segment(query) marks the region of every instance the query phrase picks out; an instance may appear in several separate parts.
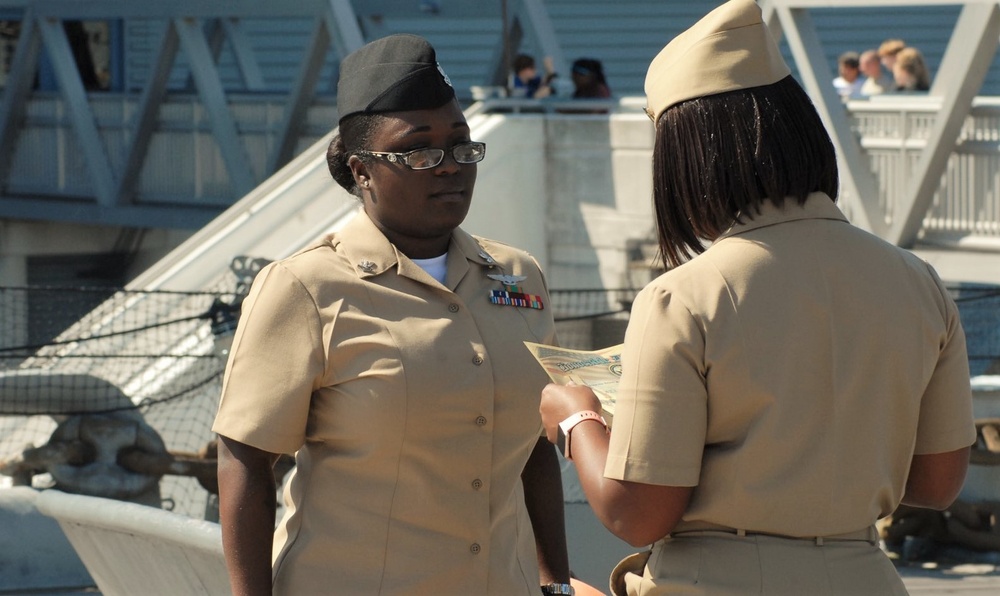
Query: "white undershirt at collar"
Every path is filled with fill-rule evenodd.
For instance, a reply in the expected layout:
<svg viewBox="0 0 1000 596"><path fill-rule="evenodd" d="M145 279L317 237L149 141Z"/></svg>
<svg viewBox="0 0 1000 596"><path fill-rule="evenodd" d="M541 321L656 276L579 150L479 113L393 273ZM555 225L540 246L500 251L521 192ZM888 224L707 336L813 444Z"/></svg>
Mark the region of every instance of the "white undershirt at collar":
<svg viewBox="0 0 1000 596"><path fill-rule="evenodd" d="M428 259L412 259L413 262L442 284L446 282L445 281L447 266L446 268L447 253Z"/></svg>

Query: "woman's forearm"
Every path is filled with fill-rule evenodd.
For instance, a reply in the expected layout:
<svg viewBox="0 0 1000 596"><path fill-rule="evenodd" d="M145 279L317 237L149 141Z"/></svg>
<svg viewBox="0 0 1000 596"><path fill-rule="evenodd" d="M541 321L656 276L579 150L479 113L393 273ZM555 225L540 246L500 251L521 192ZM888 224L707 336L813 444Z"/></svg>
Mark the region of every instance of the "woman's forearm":
<svg viewBox="0 0 1000 596"><path fill-rule="evenodd" d="M911 506L942 510L950 506L959 494L964 483L969 463L969 447L950 452L935 454L917 455L913 456L902 503Z"/></svg>
<svg viewBox="0 0 1000 596"><path fill-rule="evenodd" d="M232 589L235 596L247 596L270 595L272 590L271 558L276 507L276 489L273 464L278 457L224 437L220 437L218 467L220 515L224 552Z"/></svg>
<svg viewBox="0 0 1000 596"><path fill-rule="evenodd" d="M610 437L601 424L591 421L578 424L572 431L571 453L583 490L594 513L610 532L631 545L638 547L650 544L663 537L670 532L681 518L688 504L693 488L653 485L606 478L604 472L608 456Z"/></svg>
<svg viewBox="0 0 1000 596"><path fill-rule="evenodd" d="M548 441L543 438L538 441L522 473L526 507L530 518L535 536L541 583L569 583L569 566L566 541L561 473L555 449Z"/></svg>
<svg viewBox="0 0 1000 596"><path fill-rule="evenodd" d="M634 546L647 545L661 538L671 531L684 513L694 488L646 484L606 478L604 474L609 452L610 436L605 426L592 417L579 423L571 429L567 440L571 458L575 465L585 494L591 507L600 521L615 535ZM601 403L591 389L577 385L561 385L550 383L543 389L540 412L549 442L556 442L560 422L581 411L601 412Z"/></svg>

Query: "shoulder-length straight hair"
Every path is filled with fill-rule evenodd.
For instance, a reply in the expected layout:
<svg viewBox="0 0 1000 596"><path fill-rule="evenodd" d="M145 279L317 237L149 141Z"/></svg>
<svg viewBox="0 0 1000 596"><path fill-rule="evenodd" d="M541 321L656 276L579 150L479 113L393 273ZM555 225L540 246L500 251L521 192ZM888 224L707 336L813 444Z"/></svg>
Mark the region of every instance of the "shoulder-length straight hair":
<svg viewBox="0 0 1000 596"><path fill-rule="evenodd" d="M705 250L704 241L713 241L738 221L759 211L763 201L769 200L780 206L787 197L794 197L801 205L810 193L820 191L837 200L839 176L833 144L812 102L797 82L789 76L774 84L699 98L683 102L664 111L657 121L653 155L653 195L660 252L668 267L676 266Z"/></svg>

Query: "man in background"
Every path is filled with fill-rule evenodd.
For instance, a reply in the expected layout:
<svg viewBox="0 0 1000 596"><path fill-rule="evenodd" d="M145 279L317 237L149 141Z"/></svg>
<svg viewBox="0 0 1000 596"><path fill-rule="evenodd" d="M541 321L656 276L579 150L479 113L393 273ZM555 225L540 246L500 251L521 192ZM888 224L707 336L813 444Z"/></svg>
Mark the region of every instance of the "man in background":
<svg viewBox="0 0 1000 596"><path fill-rule="evenodd" d="M860 70L865 78L860 90L860 95L867 96L877 95L889 91L893 88L893 81L891 77L883 71L878 51L873 48L862 53L860 57Z"/></svg>
<svg viewBox="0 0 1000 596"><path fill-rule="evenodd" d="M838 60L838 70L839 76L833 80L833 85L843 100L859 97L864 80L860 75L859 56L857 52L850 51L841 54Z"/></svg>

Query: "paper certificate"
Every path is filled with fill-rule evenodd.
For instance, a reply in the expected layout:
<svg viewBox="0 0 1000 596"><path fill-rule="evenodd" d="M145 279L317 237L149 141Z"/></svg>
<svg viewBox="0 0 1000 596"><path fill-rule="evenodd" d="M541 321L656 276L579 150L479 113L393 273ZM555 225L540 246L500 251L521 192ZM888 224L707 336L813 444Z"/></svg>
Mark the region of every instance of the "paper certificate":
<svg viewBox="0 0 1000 596"><path fill-rule="evenodd" d="M603 408L603 414L609 425L612 423L619 380L622 372L620 359L622 348L621 344L596 351L573 350L529 342L524 342L526 346L548 374L552 381L559 384L573 383L591 388L600 400Z"/></svg>

